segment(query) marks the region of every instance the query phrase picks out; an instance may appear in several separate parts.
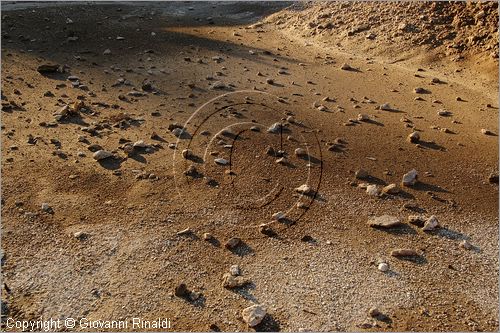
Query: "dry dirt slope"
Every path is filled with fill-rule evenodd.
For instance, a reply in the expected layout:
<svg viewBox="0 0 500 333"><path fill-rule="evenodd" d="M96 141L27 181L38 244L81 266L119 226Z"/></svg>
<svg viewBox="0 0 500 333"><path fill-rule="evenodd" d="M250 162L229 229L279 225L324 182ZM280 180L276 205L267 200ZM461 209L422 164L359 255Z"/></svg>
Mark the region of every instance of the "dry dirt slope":
<svg viewBox="0 0 500 333"><path fill-rule="evenodd" d="M498 55L498 2L494 1L479 2L475 1L459 2L432 1L416 2L357 2L334 1L330 2L296 3L288 9L276 13L268 17L265 21L276 25L277 29L289 32L325 46L333 46L340 50L366 56L376 56L391 62L404 62L412 64L423 64L438 68L442 71L448 67L473 69L475 74L479 73L483 79L494 85L497 81Z"/></svg>
<svg viewBox="0 0 500 333"><path fill-rule="evenodd" d="M84 317L94 320L170 317L175 331L248 330L240 311L253 303L266 305L268 316L255 330L362 330L498 330L498 186L487 178L498 170L498 106L493 89L482 91L468 84L467 74L422 65L420 69L368 59L355 52L348 54L304 42L275 30L274 25L237 20L262 7L247 5L230 20L223 18L228 8L220 5L188 4L174 13L156 8L116 5L85 5L6 12L2 20L2 198L3 298L11 316L17 319ZM368 227L367 220L387 213L406 221L410 214L436 215L442 227L429 233L409 223L385 231ZM421 181L395 195L369 196L364 186L400 184L402 175L415 167ZM222 288L222 277L234 263L240 266L244 278L252 282L239 289ZM274 213L290 210L290 218L269 225L275 235L261 233L258 225L271 222ZM48 63L67 65L64 73L39 74L37 66ZM317 190L317 197L301 196L293 190L306 181ZM406 261L389 255L397 247L418 251ZM192 293L185 299L174 296L174 288L184 282ZM284 151L288 163L276 164L277 154L267 154L267 146ZM93 159L93 151L102 148L115 156L98 162ZM244 242L231 252L223 246L233 236ZM185 125L189 136L179 139L174 135L177 124ZM284 134L266 132L276 122L284 123ZM215 158L232 159L231 169L215 164ZM367 319L370 307L377 307L385 315ZM185 179L182 173L194 164L199 173ZM296 148L309 149L309 158L295 157ZM421 134L417 144L405 140L414 130ZM370 176L356 180L354 173L362 167ZM185 160L179 155L188 145L194 155ZM385 274L376 268L381 261L390 265ZM223 94L227 95L195 112L208 101ZM65 105L75 112L59 118ZM342 63L349 63L354 70L340 70ZM203 234L211 233L216 240L206 242ZM452 112L445 117L437 114L442 108ZM386 102L393 106L387 111L378 107ZM425 88L426 94L415 94L414 88ZM465 240L473 246L468 250L460 246ZM368 120L357 121L359 114L367 115ZM298 200L307 208L294 209ZM493 135L483 135L480 129L488 129ZM191 233L177 235L188 227Z"/></svg>

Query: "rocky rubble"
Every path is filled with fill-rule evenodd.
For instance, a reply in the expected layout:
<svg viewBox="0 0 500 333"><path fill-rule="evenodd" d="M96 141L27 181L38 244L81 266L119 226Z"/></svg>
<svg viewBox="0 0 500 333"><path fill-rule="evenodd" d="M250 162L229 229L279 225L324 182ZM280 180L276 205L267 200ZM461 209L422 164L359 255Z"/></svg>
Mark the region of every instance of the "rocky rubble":
<svg viewBox="0 0 500 333"><path fill-rule="evenodd" d="M274 24L280 29L289 31L306 38L317 37L332 45L340 45L361 51L366 55L390 54L401 57L400 51L415 50L434 50L452 60L460 60L463 56L483 54L492 59L498 59L498 3L493 1L479 2L437 2L399 2L395 3L377 2L321 2L297 3L290 9L272 15L265 21Z"/></svg>

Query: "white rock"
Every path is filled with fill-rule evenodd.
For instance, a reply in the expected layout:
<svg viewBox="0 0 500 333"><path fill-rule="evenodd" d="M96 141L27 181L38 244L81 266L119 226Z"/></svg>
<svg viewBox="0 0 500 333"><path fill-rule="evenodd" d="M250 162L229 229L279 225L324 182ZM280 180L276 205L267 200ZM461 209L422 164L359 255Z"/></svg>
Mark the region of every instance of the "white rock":
<svg viewBox="0 0 500 333"><path fill-rule="evenodd" d="M103 150L97 150L93 155L94 160L98 161L101 160L108 158L113 156L114 155L110 152Z"/></svg>
<svg viewBox="0 0 500 333"><path fill-rule="evenodd" d="M284 213L280 211L281 212L274 213L272 216L273 219L277 221L281 220L285 218L285 214Z"/></svg>
<svg viewBox="0 0 500 333"><path fill-rule="evenodd" d="M253 305L242 310L242 316L244 321L251 327L257 326L257 325L261 323L267 313L265 308L261 305Z"/></svg>
<svg viewBox="0 0 500 333"><path fill-rule="evenodd" d="M357 120L360 121L369 121L370 119L370 117L368 115L364 114L358 114Z"/></svg>
<svg viewBox="0 0 500 333"><path fill-rule="evenodd" d="M103 55L110 55L111 54L111 50L110 49L106 49L103 53Z"/></svg>
<svg viewBox="0 0 500 333"><path fill-rule="evenodd" d="M426 220L423 228L421 229L424 231L432 231L439 227L439 223L437 218L435 217L437 216L432 215Z"/></svg>
<svg viewBox="0 0 500 333"><path fill-rule="evenodd" d="M136 141L133 145L133 147L141 148L145 148L149 146L142 140L138 140L140 141Z"/></svg>
<svg viewBox="0 0 500 333"><path fill-rule="evenodd" d="M372 185L368 185L366 189L366 193L372 196L378 196L380 193L380 189L377 185L371 184Z"/></svg>
<svg viewBox="0 0 500 333"><path fill-rule="evenodd" d="M221 165L225 165L229 164L229 161L223 158L217 158L213 161L217 164Z"/></svg>
<svg viewBox="0 0 500 333"><path fill-rule="evenodd" d="M278 122L274 123L271 127L269 127L267 131L270 133L279 133L282 127L282 124Z"/></svg>
<svg viewBox="0 0 500 333"><path fill-rule="evenodd" d="M48 212L52 209L51 208L49 204L47 203L42 203L41 208L43 211Z"/></svg>
<svg viewBox="0 0 500 333"><path fill-rule="evenodd" d="M298 193L306 195L310 195L314 193L314 191L311 186L307 185L308 184L304 184L295 189L295 191Z"/></svg>
<svg viewBox="0 0 500 333"><path fill-rule="evenodd" d="M238 265L234 265L230 266L230 267L229 271L232 276L239 276L240 274L240 269Z"/></svg>
<svg viewBox="0 0 500 333"><path fill-rule="evenodd" d="M418 176L418 172L414 169L403 175L402 182L403 185L406 186L410 186L414 185L417 181Z"/></svg>
<svg viewBox="0 0 500 333"><path fill-rule="evenodd" d="M378 269L379 270L383 272L387 272L389 268L388 264L384 262L380 263L379 262Z"/></svg>
<svg viewBox="0 0 500 333"><path fill-rule="evenodd" d="M391 111L392 109L392 107L387 103L385 103L383 104L379 107L381 110Z"/></svg>

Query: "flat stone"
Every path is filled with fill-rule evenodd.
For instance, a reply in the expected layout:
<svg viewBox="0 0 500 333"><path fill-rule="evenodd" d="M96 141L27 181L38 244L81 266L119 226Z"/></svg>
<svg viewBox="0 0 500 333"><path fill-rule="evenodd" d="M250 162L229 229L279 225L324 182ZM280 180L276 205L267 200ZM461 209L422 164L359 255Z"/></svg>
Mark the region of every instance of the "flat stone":
<svg viewBox="0 0 500 333"><path fill-rule="evenodd" d="M226 242L225 247L230 250L232 250L241 245L242 242L240 238L233 237Z"/></svg>
<svg viewBox="0 0 500 333"><path fill-rule="evenodd" d="M103 150L97 150L93 155L93 159L97 161L99 161L113 156L114 155L110 152Z"/></svg>
<svg viewBox="0 0 500 333"><path fill-rule="evenodd" d="M218 158L214 159L214 162L219 165L225 165L229 164L229 161L223 158Z"/></svg>
<svg viewBox="0 0 500 333"><path fill-rule="evenodd" d="M249 307L248 307L243 310L242 311L242 315L243 319L248 325L248 326L252 327L256 326L262 322L267 313L266 309L261 305L253 305Z"/></svg>
<svg viewBox="0 0 500 333"><path fill-rule="evenodd" d="M394 195L399 193L400 191L399 187L395 184L390 184L382 188L382 192L387 194L391 194Z"/></svg>
<svg viewBox="0 0 500 333"><path fill-rule="evenodd" d="M369 220L368 221L368 225L372 227L389 228L393 227L400 226L402 223L401 219L397 217L388 215L381 215L383 216L376 217Z"/></svg>
<svg viewBox="0 0 500 333"><path fill-rule="evenodd" d="M418 254L415 250L409 249L395 249L391 251L391 256L398 257L402 257L417 256Z"/></svg>

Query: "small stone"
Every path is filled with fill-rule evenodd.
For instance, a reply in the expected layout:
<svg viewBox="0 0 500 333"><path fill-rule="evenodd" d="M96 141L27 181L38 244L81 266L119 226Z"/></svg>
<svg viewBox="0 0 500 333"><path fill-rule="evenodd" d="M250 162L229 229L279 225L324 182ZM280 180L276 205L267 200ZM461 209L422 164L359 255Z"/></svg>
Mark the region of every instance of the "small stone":
<svg viewBox="0 0 500 333"><path fill-rule="evenodd" d="M387 103L385 103L379 106L381 107L378 107L382 110L391 111L393 110L391 106Z"/></svg>
<svg viewBox="0 0 500 333"><path fill-rule="evenodd" d="M238 265L231 265L229 271L231 275L235 276L239 276L240 274L240 269Z"/></svg>
<svg viewBox="0 0 500 333"><path fill-rule="evenodd" d="M37 67L37 71L42 74L47 73L55 73L59 71L60 70L60 66L57 64L43 64Z"/></svg>
<svg viewBox="0 0 500 333"><path fill-rule="evenodd" d="M277 122L272 125L272 126L268 128L267 132L272 133L278 133L280 132L282 128L282 124L278 122Z"/></svg>
<svg viewBox="0 0 500 333"><path fill-rule="evenodd" d="M382 188L382 191L383 193L395 195L399 193L400 191L399 187L395 184L390 184Z"/></svg>
<svg viewBox="0 0 500 333"><path fill-rule="evenodd" d="M248 307L243 310L242 313L243 320L251 327L258 326L256 325L260 324L266 315L266 309L261 305L255 305Z"/></svg>
<svg viewBox="0 0 500 333"><path fill-rule="evenodd" d="M213 83L211 87L212 90L219 89L225 89L227 88L226 84L221 81L217 81Z"/></svg>
<svg viewBox="0 0 500 333"><path fill-rule="evenodd" d="M191 153L189 149L184 149L182 152L182 154L183 158L188 159L190 157Z"/></svg>
<svg viewBox="0 0 500 333"><path fill-rule="evenodd" d="M369 121L370 119L370 117L368 115L364 114L358 114L357 119L359 121Z"/></svg>
<svg viewBox="0 0 500 333"><path fill-rule="evenodd" d="M272 219L278 221L282 220L286 218L286 216L283 212L279 211L281 212L274 213L272 216Z"/></svg>
<svg viewBox="0 0 500 333"><path fill-rule="evenodd" d="M182 236L180 235L185 235L192 234L192 230L190 228L186 228L186 229L180 231L176 233L177 235Z"/></svg>
<svg viewBox="0 0 500 333"><path fill-rule="evenodd" d="M315 193L314 189L310 186L306 184L304 184L294 189L298 193L306 195L311 195Z"/></svg>
<svg viewBox="0 0 500 333"><path fill-rule="evenodd" d="M495 173L491 173L488 177L489 184L490 183L495 184L499 184L499 174L494 172Z"/></svg>
<svg viewBox="0 0 500 333"><path fill-rule="evenodd" d="M378 196L380 193L380 189L377 185L371 184L366 187L366 193L371 196Z"/></svg>
<svg viewBox="0 0 500 333"><path fill-rule="evenodd" d="M384 262L378 264L378 270L382 272L387 272L389 268L388 264Z"/></svg>
<svg viewBox="0 0 500 333"><path fill-rule="evenodd" d="M459 245L462 248L466 250L470 250L474 248L473 247L467 240L462 240Z"/></svg>
<svg viewBox="0 0 500 333"><path fill-rule="evenodd" d="M215 239L213 235L212 234L207 232L208 233L204 233L202 237L203 237L203 240L208 241L213 241Z"/></svg>
<svg viewBox="0 0 500 333"><path fill-rule="evenodd" d="M99 161L113 156L114 155L110 152L103 150L97 150L93 155L94 160Z"/></svg>
<svg viewBox="0 0 500 333"><path fill-rule="evenodd" d="M296 156L300 157L305 156L307 156L307 151L305 149L301 148L296 148L294 152Z"/></svg>
<svg viewBox="0 0 500 333"><path fill-rule="evenodd" d="M408 135L408 141L411 143L418 143L420 139L420 135L419 132L412 132L412 133Z"/></svg>
<svg viewBox="0 0 500 333"><path fill-rule="evenodd" d="M414 185L417 181L418 176L418 172L414 169L403 175L402 182L403 185L406 186L410 186Z"/></svg>
<svg viewBox="0 0 500 333"><path fill-rule="evenodd" d="M240 276L234 276L230 273L224 273L223 278L222 287L230 289L242 287L250 283L250 281Z"/></svg>
<svg viewBox="0 0 500 333"><path fill-rule="evenodd" d="M382 313L376 308L374 307L370 309L368 313L370 317L376 317L380 315Z"/></svg>
<svg viewBox="0 0 500 333"><path fill-rule="evenodd" d="M84 240L88 238L88 234L84 232L80 231L76 232L72 235L77 239L80 240Z"/></svg>
<svg viewBox="0 0 500 333"><path fill-rule="evenodd" d="M148 145L142 140L138 140L140 141L136 141L133 145L133 147L138 148L145 148L149 146L150 145Z"/></svg>
<svg viewBox="0 0 500 333"><path fill-rule="evenodd" d="M368 225L371 227L390 228L394 227L399 226L403 223L402 222L400 218L388 215L384 215L377 217L373 218L368 221Z"/></svg>
<svg viewBox="0 0 500 333"><path fill-rule="evenodd" d="M369 177L369 175L367 171L363 169L359 169L355 174L355 178L360 179L365 179Z"/></svg>
<svg viewBox="0 0 500 333"><path fill-rule="evenodd" d="M425 89L420 87L418 87L414 89L414 92L418 94L423 94L429 92Z"/></svg>
<svg viewBox="0 0 500 333"><path fill-rule="evenodd" d="M242 242L240 238L233 237L226 242L225 247L230 250L232 250L236 248L241 245Z"/></svg>
<svg viewBox="0 0 500 333"><path fill-rule="evenodd" d="M107 49L103 51L103 55L110 55L112 53L110 49Z"/></svg>
<svg viewBox="0 0 500 333"><path fill-rule="evenodd" d="M439 227L439 223L437 218L435 217L437 216L432 215L426 220L423 228L421 229L424 231L432 231Z"/></svg>
<svg viewBox="0 0 500 333"><path fill-rule="evenodd" d="M274 84L274 80L270 78L268 78L267 80L266 78L266 83L272 85Z"/></svg>
<svg viewBox="0 0 500 333"><path fill-rule="evenodd" d="M184 131L182 128L175 128L172 130L172 134L177 137L179 138L180 137L183 135Z"/></svg>
<svg viewBox="0 0 500 333"><path fill-rule="evenodd" d="M225 165L229 164L229 161L223 158L218 158L214 159L214 162L219 165Z"/></svg>
<svg viewBox="0 0 500 333"><path fill-rule="evenodd" d="M442 109L440 110L438 110L437 114L440 116L444 117L448 117L452 115L453 114L449 111Z"/></svg>
<svg viewBox="0 0 500 333"><path fill-rule="evenodd" d="M423 216L417 215L411 215L409 216L408 217L408 222L413 225L415 225L419 227L423 227L425 223L425 219Z"/></svg>
<svg viewBox="0 0 500 333"><path fill-rule="evenodd" d="M182 283L176 287L174 292L175 296L180 297L185 297L189 296L190 293L188 289L187 288L186 284Z"/></svg>
<svg viewBox="0 0 500 333"><path fill-rule="evenodd" d="M485 135L493 135L495 134L491 131L487 129L481 129L481 133Z"/></svg>
<svg viewBox="0 0 500 333"><path fill-rule="evenodd" d="M395 249L391 251L391 256L398 257L403 257L416 256L418 255L416 251L411 249Z"/></svg>
<svg viewBox="0 0 500 333"><path fill-rule="evenodd" d="M341 69L344 70L348 71L353 69L349 64L345 63L343 65L342 63Z"/></svg>
<svg viewBox="0 0 500 333"><path fill-rule="evenodd" d="M41 208L44 212L51 212L52 210L52 209L48 203L42 203Z"/></svg>
<svg viewBox="0 0 500 333"><path fill-rule="evenodd" d="M282 157L278 159L275 161L275 163L280 164L286 164L287 162L286 158L284 157Z"/></svg>

